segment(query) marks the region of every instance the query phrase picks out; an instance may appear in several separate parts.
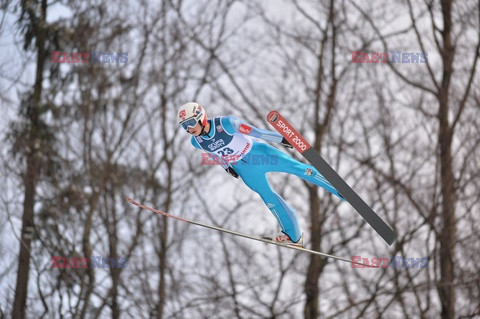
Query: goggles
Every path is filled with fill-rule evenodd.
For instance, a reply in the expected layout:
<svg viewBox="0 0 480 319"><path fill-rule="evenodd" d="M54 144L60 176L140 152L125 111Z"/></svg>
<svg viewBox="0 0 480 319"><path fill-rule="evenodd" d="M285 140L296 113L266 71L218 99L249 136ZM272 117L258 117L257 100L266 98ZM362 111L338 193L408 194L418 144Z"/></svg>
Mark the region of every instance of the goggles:
<svg viewBox="0 0 480 319"><path fill-rule="evenodd" d="M197 124L197 119L193 117L191 118L186 120L182 122L181 123L182 127L186 130L191 127L192 128L196 126Z"/></svg>

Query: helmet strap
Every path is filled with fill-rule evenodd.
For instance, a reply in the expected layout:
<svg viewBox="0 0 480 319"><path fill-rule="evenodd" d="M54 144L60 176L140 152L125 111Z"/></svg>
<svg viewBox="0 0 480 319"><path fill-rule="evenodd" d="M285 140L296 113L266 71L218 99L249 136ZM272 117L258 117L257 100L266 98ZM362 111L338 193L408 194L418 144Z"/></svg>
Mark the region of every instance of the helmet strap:
<svg viewBox="0 0 480 319"><path fill-rule="evenodd" d="M202 127L202 130L200 134L200 135L204 135L208 136L208 133L209 135L211 129L211 125L210 124L210 128L209 132L206 132L205 129L206 125L204 126L201 122L200 120L199 122Z"/></svg>

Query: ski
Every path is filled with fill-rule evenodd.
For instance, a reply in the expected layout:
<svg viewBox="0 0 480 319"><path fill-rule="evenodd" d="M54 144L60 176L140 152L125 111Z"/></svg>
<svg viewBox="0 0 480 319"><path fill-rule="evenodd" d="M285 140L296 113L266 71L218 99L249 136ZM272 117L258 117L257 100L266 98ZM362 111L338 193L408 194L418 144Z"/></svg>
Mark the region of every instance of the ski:
<svg viewBox="0 0 480 319"><path fill-rule="evenodd" d="M267 116L268 122L298 151L303 155L305 159L313 165L337 190L364 219L367 223L371 225L380 236L391 246L396 239L397 235L363 200L336 172L320 155L319 153L308 144L303 136L297 132L285 118L276 111L271 111Z"/></svg>
<svg viewBox="0 0 480 319"><path fill-rule="evenodd" d="M370 268L375 268L375 267L348 259L324 253L296 246L289 245L277 242L263 238L259 236L255 236L242 233L210 225L204 224L199 222L176 216L170 214L141 204L126 196L126 201L133 205L146 210L150 211L159 215L171 218L176 220L195 225L214 230L237 236L258 241L283 247L316 255L341 261L347 262L352 264Z"/></svg>

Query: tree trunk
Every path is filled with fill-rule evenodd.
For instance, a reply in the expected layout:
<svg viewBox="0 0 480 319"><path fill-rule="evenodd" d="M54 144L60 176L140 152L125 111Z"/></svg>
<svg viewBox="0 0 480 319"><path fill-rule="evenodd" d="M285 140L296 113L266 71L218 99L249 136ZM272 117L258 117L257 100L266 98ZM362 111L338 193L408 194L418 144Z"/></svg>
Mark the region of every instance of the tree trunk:
<svg viewBox="0 0 480 319"><path fill-rule="evenodd" d="M336 33L335 21L334 1L331 0L329 4L329 14L328 23L331 27L332 31L331 42L331 55L330 74L332 81L329 86L325 112L322 121L320 122L319 114L321 110L321 99L324 69L324 49L329 37L325 31L321 46L321 52L319 56L319 67L317 71L317 83L315 101L315 139L313 147L320 152L322 143L325 135L328 131L335 106L335 101L338 79L336 78L335 63ZM318 256L312 255L310 261L306 276L305 287L306 301L304 311L304 317L308 319L313 319L317 318L319 314L318 303L320 291L318 284L321 275L327 262ZM320 199L317 192L317 186L309 187L311 233L311 249L321 252L321 240L323 232L323 225L325 221L325 213L321 214Z"/></svg>
<svg viewBox="0 0 480 319"><path fill-rule="evenodd" d="M316 319L319 313L318 308L319 288L318 284L320 276L326 263L320 256L315 255L311 255L306 277L305 286L306 301L304 309L304 318L309 319ZM322 218L320 214L320 200L317 193L317 187L309 187L310 207L311 210L310 215L311 230L310 228L311 238L311 249L318 251L320 251L321 244L322 222Z"/></svg>
<svg viewBox="0 0 480 319"><path fill-rule="evenodd" d="M166 278L168 267L167 261L168 245L168 226L169 228L168 218L165 217L160 219L159 230L160 250L158 253L159 263L159 274L160 276L158 284L158 300L156 306L156 314L158 319L162 319L164 316L164 311L167 295L167 285ZM166 198L164 203L164 207L167 212L169 211L172 203L173 185L173 161L168 155L168 150L171 146L171 142L167 139L167 132L165 131L167 119L167 102L166 97L162 94L161 101L162 108L161 119L161 124L164 147L165 157L164 159L167 170Z"/></svg>
<svg viewBox="0 0 480 319"><path fill-rule="evenodd" d="M36 76L32 98L28 100L29 105L26 105L29 109L27 113L28 119L30 123L30 130L28 133L26 149L26 171L24 177L24 197L22 223L22 227L20 241L20 248L14 302L12 312L12 318L25 318L26 301L28 292L28 288L30 255L31 245L34 227L34 217L35 191L39 168L37 166L37 155L39 144L39 137L37 133L40 125L39 120L39 110L41 101L42 91L43 74L45 58L45 31L47 0L42 0L41 6L40 23L41 27L36 31L38 32L36 41L37 57Z"/></svg>
<svg viewBox="0 0 480 319"><path fill-rule="evenodd" d="M454 264L454 247L456 239L455 200L455 192L453 166L452 159L452 139L453 133L450 127L448 116L449 112L449 90L451 78L453 71L452 67L454 54L454 50L451 37L451 0L442 0L442 11L444 23L444 28L442 34L443 42L442 59L444 68L442 82L438 97L439 103L439 110L438 114L439 122L439 145L441 174L442 213L442 228L440 238L440 268L441 282L438 288L439 295L442 305L441 318L454 318L455 310Z"/></svg>

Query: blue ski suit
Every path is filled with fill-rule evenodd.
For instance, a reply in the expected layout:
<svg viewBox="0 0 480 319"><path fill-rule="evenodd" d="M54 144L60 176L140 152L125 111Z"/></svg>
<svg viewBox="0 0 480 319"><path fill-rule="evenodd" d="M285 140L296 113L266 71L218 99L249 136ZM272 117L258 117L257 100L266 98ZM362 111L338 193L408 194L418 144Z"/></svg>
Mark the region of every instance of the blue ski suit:
<svg viewBox="0 0 480 319"><path fill-rule="evenodd" d="M297 161L273 147L265 143L254 141L252 137L262 139L267 141L280 143L283 138L279 133L257 128L233 116L224 116L208 120L210 124L210 130L207 135L197 136L192 136L191 141L193 147L207 151L210 163L214 162L221 165L225 168L231 167L242 179L249 188L258 193L277 220L283 232L289 236L293 242L297 242L302 236L297 217L293 210L271 187L266 177L267 172L282 172L296 175L309 182L322 187L342 199L337 190L312 166Z"/></svg>

